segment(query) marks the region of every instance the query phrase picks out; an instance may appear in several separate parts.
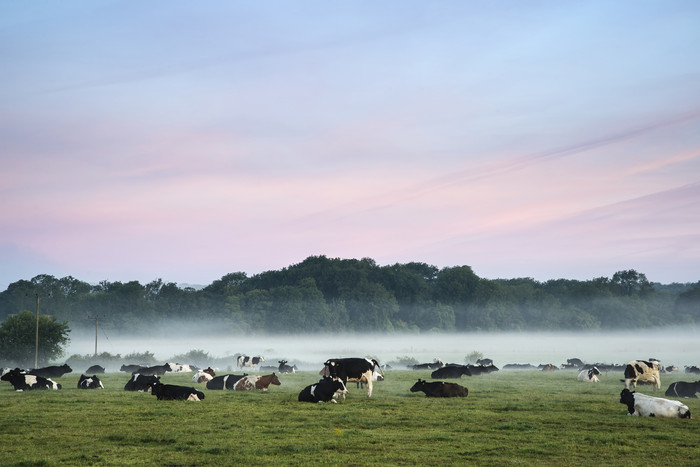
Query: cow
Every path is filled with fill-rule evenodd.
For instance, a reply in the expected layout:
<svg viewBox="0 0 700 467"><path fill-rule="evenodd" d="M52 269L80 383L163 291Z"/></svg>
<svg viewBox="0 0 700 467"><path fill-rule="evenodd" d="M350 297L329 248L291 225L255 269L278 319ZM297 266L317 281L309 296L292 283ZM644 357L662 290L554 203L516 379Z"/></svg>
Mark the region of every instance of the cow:
<svg viewBox="0 0 700 467"><path fill-rule="evenodd" d="M620 398L620 403L627 405L628 411L628 415L639 416L679 418L691 418L691 412L687 406L678 401L660 398L646 395L630 391L626 388L621 391Z"/></svg>
<svg viewBox="0 0 700 467"><path fill-rule="evenodd" d="M524 370L535 369L538 367L532 366L534 365L528 363L526 364L520 364L515 363L511 364L505 364L503 367L504 370Z"/></svg>
<svg viewBox="0 0 700 467"><path fill-rule="evenodd" d="M283 361L278 361L279 365L278 370L281 374L294 374L296 369L295 366L290 366L286 364L289 363L285 360L281 360Z"/></svg>
<svg viewBox="0 0 700 467"><path fill-rule="evenodd" d="M559 368L553 364L549 363L550 364L541 364L537 367L542 371L555 371L559 370Z"/></svg>
<svg viewBox="0 0 700 467"><path fill-rule="evenodd" d="M40 376L44 378L55 378L63 376L64 374L72 372L72 369L66 364L59 366L50 366L42 368L34 369L27 372L27 374L31 375Z"/></svg>
<svg viewBox="0 0 700 467"><path fill-rule="evenodd" d="M694 374L700 374L700 369L699 367L694 365L695 366L685 366L685 373Z"/></svg>
<svg viewBox="0 0 700 467"><path fill-rule="evenodd" d="M124 365L124 364L120 367L120 371L133 374L143 367L143 366L135 364Z"/></svg>
<svg viewBox="0 0 700 467"><path fill-rule="evenodd" d="M159 365L148 367L141 367L137 370L133 373L138 373L142 375L149 375L162 376L167 372L171 372L172 370L169 364L167 363L163 365Z"/></svg>
<svg viewBox="0 0 700 467"><path fill-rule="evenodd" d="M15 391L19 391L39 389L50 389L57 390L62 388L61 384L55 382L48 378L46 378L37 375L27 374L18 368L16 368L7 372L0 377L0 380L9 382L14 387Z"/></svg>
<svg viewBox="0 0 700 467"><path fill-rule="evenodd" d="M260 390L267 391L270 384L277 385L281 385L280 381L275 373L273 373L268 375L258 376L255 382L255 388Z"/></svg>
<svg viewBox="0 0 700 467"><path fill-rule="evenodd" d="M663 367L662 368L661 372L664 373L678 372L678 367L674 365L671 365Z"/></svg>
<svg viewBox="0 0 700 467"><path fill-rule="evenodd" d="M245 372L243 375L239 375L229 374L217 376L212 379L206 383L206 388L213 390L233 390L237 381L249 375Z"/></svg>
<svg viewBox="0 0 700 467"><path fill-rule="evenodd" d="M205 368L207 369L197 371L192 378L194 382L200 383L209 381L213 379L216 375L214 371L211 367Z"/></svg>
<svg viewBox="0 0 700 467"><path fill-rule="evenodd" d="M253 369L261 363L265 361L262 356L257 356L253 357L249 356L239 356L237 360L237 365L239 369L241 369L247 366L251 367Z"/></svg>
<svg viewBox="0 0 700 467"><path fill-rule="evenodd" d="M587 370L581 370L578 376L578 381L587 382L592 382L596 383L600 381L598 377L601 373L596 366L592 368Z"/></svg>
<svg viewBox="0 0 700 467"><path fill-rule="evenodd" d="M473 376L468 366L464 365L450 365L452 366L447 366L437 369L431 373L431 378L436 379L459 379L462 375Z"/></svg>
<svg viewBox="0 0 700 467"><path fill-rule="evenodd" d="M106 373L105 372L105 368L99 365L93 365L86 370L85 373L102 374Z"/></svg>
<svg viewBox="0 0 700 467"><path fill-rule="evenodd" d="M334 380L329 377L325 377L317 383L307 386L299 393L298 400L300 402L309 402L313 403L324 402L329 402L338 403L335 399L338 395L346 396L347 390L345 384L340 380Z"/></svg>
<svg viewBox="0 0 700 467"><path fill-rule="evenodd" d="M480 358L482 359L477 359L476 362L477 365L483 365L485 366L494 365L494 363L492 359L486 358Z"/></svg>
<svg viewBox="0 0 700 467"><path fill-rule="evenodd" d="M415 364L409 367L410 368L414 370L434 370L442 367L446 365L440 360L441 359L436 358L433 363L429 363Z"/></svg>
<svg viewBox="0 0 700 467"><path fill-rule="evenodd" d="M325 376L329 376L335 379L341 379L346 386L348 381L359 382L364 382L367 386L367 398L371 397L373 385L373 373L378 368L383 377L384 375L379 364L375 359L359 358L340 358L338 359L330 359L325 362L323 372Z"/></svg>
<svg viewBox="0 0 700 467"><path fill-rule="evenodd" d="M240 379L236 382L233 389L237 391L250 391L256 388L256 383L260 377L256 375L247 375Z"/></svg>
<svg viewBox="0 0 700 467"><path fill-rule="evenodd" d="M182 386L167 384L163 384L159 382L155 382L151 384L151 393L157 397L157 400L178 400L199 401L204 400L205 396L203 392L191 387Z"/></svg>
<svg viewBox="0 0 700 467"><path fill-rule="evenodd" d="M168 363L171 369L171 370L168 371L177 372L192 372L198 370L198 368L194 367L193 366L188 364L172 363Z"/></svg>
<svg viewBox="0 0 700 467"><path fill-rule="evenodd" d="M159 381L160 377L153 375L145 375L137 373L134 373L129 380L125 385L124 390L127 391L135 391L146 392L151 390L151 385Z"/></svg>
<svg viewBox="0 0 700 467"><path fill-rule="evenodd" d="M636 389L637 381L652 383L657 389L661 389L660 372L660 365L658 361L646 361L636 360L628 363L625 369L624 374L625 378L624 381L626 389L630 389L630 385Z"/></svg>
<svg viewBox="0 0 700 467"><path fill-rule="evenodd" d="M91 377L81 374L77 386L78 389L104 389L103 383L100 380L95 374Z"/></svg>
<svg viewBox="0 0 700 467"><path fill-rule="evenodd" d="M488 373L498 371L500 370L494 365L470 365L472 364L466 366L469 370L471 376L477 376Z"/></svg>
<svg viewBox="0 0 700 467"><path fill-rule="evenodd" d="M468 397L468 389L455 383L443 382L442 381L436 382L427 382L420 379L410 388L410 392L417 392L421 391L425 393L426 397Z"/></svg>
<svg viewBox="0 0 700 467"><path fill-rule="evenodd" d="M697 398L696 393L700 391L700 381L692 382L684 382L680 381L672 383L666 391L664 395L671 397L678 397Z"/></svg>

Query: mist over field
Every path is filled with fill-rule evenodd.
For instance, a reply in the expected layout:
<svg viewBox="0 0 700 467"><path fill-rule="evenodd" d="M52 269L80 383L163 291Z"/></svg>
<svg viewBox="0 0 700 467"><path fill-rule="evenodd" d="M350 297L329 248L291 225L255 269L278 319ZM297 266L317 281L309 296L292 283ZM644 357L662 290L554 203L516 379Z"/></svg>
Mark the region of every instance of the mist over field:
<svg viewBox="0 0 700 467"><path fill-rule="evenodd" d="M148 351L160 362L170 361L173 356L184 354L192 350L202 350L214 358L232 357L236 354L263 355L268 365L276 365L278 360L286 360L304 370L320 369L325 359L333 357L374 357L383 363L389 363L400 357L412 357L421 362L432 362L436 357L447 363L464 363L466 356L475 351L493 360L498 367L508 363L552 364L560 365L570 358L580 358L587 363L625 363L634 359L658 358L665 365L677 365L681 371L684 365L700 364L700 342L696 330L684 328L648 329L626 332L575 333L571 332L505 333L384 334L306 335L289 336L271 335L217 335L212 332L184 332L179 328L170 333L162 330L155 336L138 336L98 332L98 353L105 352L124 355ZM66 358L74 354L93 355L96 337L94 332L71 332L71 341L66 350Z"/></svg>

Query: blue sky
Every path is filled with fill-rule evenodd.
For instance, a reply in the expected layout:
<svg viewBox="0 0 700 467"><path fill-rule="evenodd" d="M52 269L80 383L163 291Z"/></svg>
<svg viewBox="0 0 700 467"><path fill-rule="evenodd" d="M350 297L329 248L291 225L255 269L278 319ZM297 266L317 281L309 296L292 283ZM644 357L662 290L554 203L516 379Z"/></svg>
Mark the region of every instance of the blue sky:
<svg viewBox="0 0 700 467"><path fill-rule="evenodd" d="M294 264L311 255L375 259L379 265L417 261L443 267L469 264L481 278L589 279L632 268L661 283L700 281L700 78L700 3L694 1L488 2L466 1L414 2L176 2L66 1L0 3L0 161L3 168L0 178L0 287L40 274L69 275L91 282L136 280L207 284L234 270L253 274Z"/></svg>

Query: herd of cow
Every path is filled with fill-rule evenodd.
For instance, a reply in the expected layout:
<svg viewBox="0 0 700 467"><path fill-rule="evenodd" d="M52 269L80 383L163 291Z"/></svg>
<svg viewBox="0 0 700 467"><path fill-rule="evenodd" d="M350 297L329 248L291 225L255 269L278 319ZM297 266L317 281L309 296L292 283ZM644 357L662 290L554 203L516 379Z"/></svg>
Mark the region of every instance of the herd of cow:
<svg viewBox="0 0 700 467"><path fill-rule="evenodd" d="M192 379L196 383L205 383L208 390L230 390L249 391L255 389L266 391L270 385L281 385L276 372L266 375L234 374L216 375L212 368L202 369L176 363L154 366L122 365L121 371L132 373L123 390L151 392L159 400L179 400L202 401L206 395L196 388L162 383L159 378L167 372L195 372ZM376 360L365 358L339 358L326 360L320 374L322 378L316 383L306 386L298 395L299 402L334 402L341 397L346 399L348 381L367 386L367 397L371 397L374 381L385 379L383 369ZM627 405L629 415L646 416L691 418L690 409L679 401L645 395L636 392L637 383L651 384L657 389L661 389L660 374L668 369L662 367L657 359L631 361L626 365L612 368L623 370L625 387L620 394L620 403ZM52 380L72 371L68 364L25 371L18 368L3 370L1 380L9 382L18 391L37 389L61 389L62 385ZM474 376L499 371L491 359L480 359L476 365L444 364L438 359L433 362L409 366L414 370L432 370L431 379L458 379L465 375ZM466 397L469 389L458 384L444 381L429 382L419 379L410 389L411 392L424 392L427 397ZM570 359L561 367L579 369L578 381L598 383L602 373L598 365L586 365L579 359ZM700 392L700 381L690 382L679 381L671 384L664 394L669 397L697 398L696 393ZM81 389L105 388L96 373L104 373L104 367L94 366L88 369L87 373L95 373L92 377L81 374L77 387ZM237 362L238 367L255 369L265 360L261 357L240 356ZM294 373L296 368L283 359L277 367L261 367L261 369L273 369L281 373ZM700 374L700 367L686 367L686 373ZM553 365L542 365L541 370L551 370ZM610 367L600 365L606 371L610 371Z"/></svg>

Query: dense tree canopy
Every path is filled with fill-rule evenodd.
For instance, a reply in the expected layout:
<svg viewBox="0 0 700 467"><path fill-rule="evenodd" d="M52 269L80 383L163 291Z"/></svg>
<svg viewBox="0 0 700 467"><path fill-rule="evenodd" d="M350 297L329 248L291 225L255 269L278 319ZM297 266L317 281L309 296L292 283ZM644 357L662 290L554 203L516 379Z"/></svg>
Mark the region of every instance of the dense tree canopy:
<svg viewBox="0 0 700 467"><path fill-rule="evenodd" d="M0 361L7 365L33 368L37 354L37 318L35 314L29 311L24 311L18 314L6 317L0 325ZM63 355L65 346L69 341L68 335L69 329L67 323L58 321L53 317L39 315L38 320L38 366L43 366Z"/></svg>
<svg viewBox="0 0 700 467"><path fill-rule="evenodd" d="M137 332L148 329L149 324L171 321L209 322L232 332L267 332L286 333L342 331L410 331L558 330L624 329L676 324L688 325L700 322L700 284L651 284L643 274L633 270L619 271L610 278L601 277L585 281L558 279L542 282L529 278L491 280L478 277L469 266L439 268L418 262L379 266L371 259L331 259L324 256L312 256L297 264L275 271L269 271L249 277L243 272L230 273L201 288L182 287L158 279L144 285L137 282L103 282L91 285L71 277L58 278L42 275L12 283L0 296L0 321L31 308L31 298L38 294L52 297L41 303L47 312L76 329L91 326L88 316L99 316L103 328Z"/></svg>

